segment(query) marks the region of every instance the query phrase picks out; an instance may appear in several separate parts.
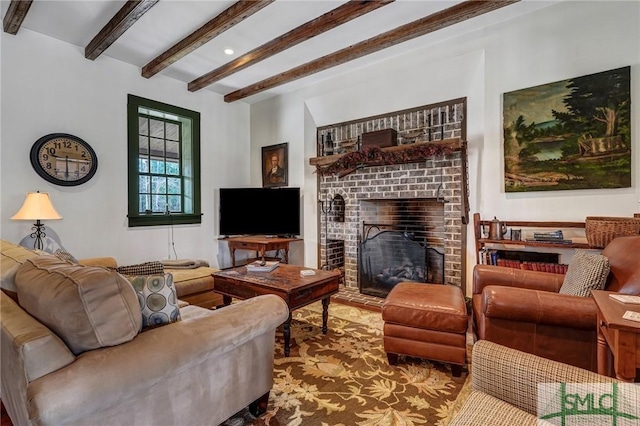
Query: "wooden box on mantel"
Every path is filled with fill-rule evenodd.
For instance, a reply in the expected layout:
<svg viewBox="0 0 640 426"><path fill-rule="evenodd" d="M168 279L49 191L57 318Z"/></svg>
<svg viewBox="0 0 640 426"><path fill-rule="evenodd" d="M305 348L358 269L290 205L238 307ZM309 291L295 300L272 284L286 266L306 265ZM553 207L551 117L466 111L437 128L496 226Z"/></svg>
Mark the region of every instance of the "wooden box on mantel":
<svg viewBox="0 0 640 426"><path fill-rule="evenodd" d="M390 128L381 130L363 133L361 136L362 148L369 146L389 147L397 145L397 130Z"/></svg>

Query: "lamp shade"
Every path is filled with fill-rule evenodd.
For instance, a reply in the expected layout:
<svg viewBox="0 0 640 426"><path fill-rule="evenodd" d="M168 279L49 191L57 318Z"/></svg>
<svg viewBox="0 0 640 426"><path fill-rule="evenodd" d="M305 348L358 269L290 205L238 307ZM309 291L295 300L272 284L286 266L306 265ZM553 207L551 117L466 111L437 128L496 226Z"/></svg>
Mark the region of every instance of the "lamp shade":
<svg viewBox="0 0 640 426"><path fill-rule="evenodd" d="M62 219L62 217L55 209L52 204L48 193L30 192L26 194L25 200L20 210L10 219L17 220L49 220Z"/></svg>

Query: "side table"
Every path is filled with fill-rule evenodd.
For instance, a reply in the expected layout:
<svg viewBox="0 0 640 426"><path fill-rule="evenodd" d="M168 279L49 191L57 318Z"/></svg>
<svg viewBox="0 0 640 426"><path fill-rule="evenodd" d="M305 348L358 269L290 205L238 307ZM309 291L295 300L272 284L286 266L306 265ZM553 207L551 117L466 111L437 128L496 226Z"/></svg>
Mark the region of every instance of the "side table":
<svg viewBox="0 0 640 426"><path fill-rule="evenodd" d="M610 291L592 290L592 294L598 309L597 316L598 338L597 356L598 366L598 374L611 376L612 360L615 377L623 381L634 382L636 375L636 369L640 367L640 323L622 318L623 314L628 310L640 312L640 305L634 304L625 304L614 300L609 297Z"/></svg>
<svg viewBox="0 0 640 426"><path fill-rule="evenodd" d="M266 251L279 250L284 250L284 263L288 263L289 243L297 241L301 241L301 239L295 238L265 237L267 236L246 236L242 237L231 237L227 239L228 243L233 267L237 266L235 256L235 251L239 249L242 250L246 250L255 251L260 253L261 260L265 260L265 255Z"/></svg>

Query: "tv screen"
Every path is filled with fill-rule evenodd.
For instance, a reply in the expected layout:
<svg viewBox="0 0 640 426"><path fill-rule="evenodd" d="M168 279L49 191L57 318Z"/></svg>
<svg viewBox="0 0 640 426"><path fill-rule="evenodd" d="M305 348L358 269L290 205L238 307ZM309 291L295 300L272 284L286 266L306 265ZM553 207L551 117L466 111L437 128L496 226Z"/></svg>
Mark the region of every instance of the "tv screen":
<svg viewBox="0 0 640 426"><path fill-rule="evenodd" d="M219 200L219 234L224 236L239 235L262 235L295 236L300 235L300 188L221 188Z"/></svg>

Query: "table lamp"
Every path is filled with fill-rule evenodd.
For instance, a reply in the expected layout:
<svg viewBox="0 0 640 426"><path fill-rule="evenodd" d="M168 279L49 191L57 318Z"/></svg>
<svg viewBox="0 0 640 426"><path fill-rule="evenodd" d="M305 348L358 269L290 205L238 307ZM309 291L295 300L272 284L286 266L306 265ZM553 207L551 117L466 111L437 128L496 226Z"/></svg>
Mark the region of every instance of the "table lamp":
<svg viewBox="0 0 640 426"><path fill-rule="evenodd" d="M34 232L30 236L35 239L34 245L34 249L43 250L43 238L47 236L44 231L44 224L41 223L41 220L54 220L63 219L55 209L52 204L48 193L42 193L38 192L28 192L21 208L11 219L16 220L36 220L36 224L31 228Z"/></svg>

